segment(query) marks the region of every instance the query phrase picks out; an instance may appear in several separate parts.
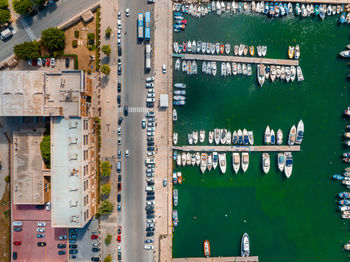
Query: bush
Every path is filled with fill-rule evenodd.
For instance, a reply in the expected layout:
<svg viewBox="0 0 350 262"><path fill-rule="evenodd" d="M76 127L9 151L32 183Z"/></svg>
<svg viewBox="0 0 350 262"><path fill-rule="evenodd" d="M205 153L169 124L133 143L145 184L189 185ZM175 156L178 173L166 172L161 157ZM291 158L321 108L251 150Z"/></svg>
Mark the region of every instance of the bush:
<svg viewBox="0 0 350 262"><path fill-rule="evenodd" d="M110 176L111 172L111 165L109 161L105 161L100 164L101 175L104 176Z"/></svg>
<svg viewBox="0 0 350 262"><path fill-rule="evenodd" d="M29 59L38 58L40 55L40 45L37 41L34 41L30 42L25 42L21 44L18 44L14 46L14 52L16 56L20 59L28 60Z"/></svg>
<svg viewBox="0 0 350 262"><path fill-rule="evenodd" d="M88 33L87 35L88 41L90 44L94 44L95 36L95 34L93 33Z"/></svg>
<svg viewBox="0 0 350 262"><path fill-rule="evenodd" d="M41 154L45 163L48 168L50 168L50 158L51 154L50 141L50 135L45 135L42 140L40 144L40 146Z"/></svg>
<svg viewBox="0 0 350 262"><path fill-rule="evenodd" d="M102 47L102 51L105 55L109 56L111 53L111 47L108 45L103 45Z"/></svg>
<svg viewBox="0 0 350 262"><path fill-rule="evenodd" d="M45 5L43 4L47 1L45 0L34 0L34 3L39 6Z"/></svg>
<svg viewBox="0 0 350 262"><path fill-rule="evenodd" d="M101 67L101 72L106 75L109 75L110 71L110 69L109 65L105 64L104 63Z"/></svg>
<svg viewBox="0 0 350 262"><path fill-rule="evenodd" d="M88 44L87 47L89 51L92 51L96 49L96 46L94 44L90 45L92 44Z"/></svg>
<svg viewBox="0 0 350 262"><path fill-rule="evenodd" d="M10 12L8 9L0 9L0 24L4 24L9 21L10 17L11 17Z"/></svg>
<svg viewBox="0 0 350 262"><path fill-rule="evenodd" d="M4 180L5 180L6 183L9 183L10 181L10 176L8 176L10 175L6 176Z"/></svg>
<svg viewBox="0 0 350 262"><path fill-rule="evenodd" d="M89 68L87 71L88 76L89 75L91 75L91 70Z"/></svg>
<svg viewBox="0 0 350 262"><path fill-rule="evenodd" d="M111 243L112 237L112 235L108 234L107 233L107 237L105 239L105 243L107 246Z"/></svg>
<svg viewBox="0 0 350 262"><path fill-rule="evenodd" d="M65 35L63 30L53 27L52 27L42 31L41 37L42 35L42 44L50 50L52 51L59 50L63 50L65 46Z"/></svg>
<svg viewBox="0 0 350 262"><path fill-rule="evenodd" d="M107 255L109 256L105 257L104 262L112 262L112 258L111 255Z"/></svg>
<svg viewBox="0 0 350 262"><path fill-rule="evenodd" d="M99 208L99 211L100 215L104 216L107 215L111 214L113 210L113 204L107 200L104 200L101 204Z"/></svg>
<svg viewBox="0 0 350 262"><path fill-rule="evenodd" d="M8 0L0 0L0 9L7 9L9 5L8 2Z"/></svg>
<svg viewBox="0 0 350 262"><path fill-rule="evenodd" d="M79 32L77 29L75 32L74 30L74 34L75 38L79 38L80 33Z"/></svg>
<svg viewBox="0 0 350 262"><path fill-rule="evenodd" d="M109 26L105 31L105 33L106 37L110 37L112 30Z"/></svg>
<svg viewBox="0 0 350 262"><path fill-rule="evenodd" d="M33 2L30 0L13 0L13 7L16 13L23 15L31 11L32 11L33 6Z"/></svg>
<svg viewBox="0 0 350 262"><path fill-rule="evenodd" d="M109 184L104 184L106 185L102 185L101 188L101 194L105 195L109 195L111 190L111 185Z"/></svg>
<svg viewBox="0 0 350 262"><path fill-rule="evenodd" d="M77 48L78 46L78 40L72 40L72 46L73 48Z"/></svg>

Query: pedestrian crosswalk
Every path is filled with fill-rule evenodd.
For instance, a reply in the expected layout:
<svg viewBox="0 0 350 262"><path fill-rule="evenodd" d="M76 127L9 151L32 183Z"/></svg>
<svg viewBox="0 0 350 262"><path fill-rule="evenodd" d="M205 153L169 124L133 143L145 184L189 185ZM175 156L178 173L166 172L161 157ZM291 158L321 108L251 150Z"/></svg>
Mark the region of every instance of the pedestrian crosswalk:
<svg viewBox="0 0 350 262"><path fill-rule="evenodd" d="M20 22L22 25L24 29L32 41L36 40L37 38L31 28L22 16L19 20L20 20Z"/></svg>
<svg viewBox="0 0 350 262"><path fill-rule="evenodd" d="M145 113L149 111L147 107L128 107L128 112L131 113L129 112L134 113ZM123 112L124 110L124 108L123 107L119 107L118 110L118 112Z"/></svg>

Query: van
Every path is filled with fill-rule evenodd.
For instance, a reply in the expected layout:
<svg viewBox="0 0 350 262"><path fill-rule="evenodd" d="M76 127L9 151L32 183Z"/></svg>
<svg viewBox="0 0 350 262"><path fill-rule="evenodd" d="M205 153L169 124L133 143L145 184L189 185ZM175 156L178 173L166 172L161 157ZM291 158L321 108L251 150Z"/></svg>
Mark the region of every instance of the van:
<svg viewBox="0 0 350 262"><path fill-rule="evenodd" d="M21 221L14 221L13 224L13 226L22 226L23 224L23 222Z"/></svg>
<svg viewBox="0 0 350 262"><path fill-rule="evenodd" d="M120 173L121 171L121 163L119 160L117 163L117 172Z"/></svg>
<svg viewBox="0 0 350 262"><path fill-rule="evenodd" d="M3 40L4 40L13 35L12 31L8 28L4 30L0 33L0 39Z"/></svg>

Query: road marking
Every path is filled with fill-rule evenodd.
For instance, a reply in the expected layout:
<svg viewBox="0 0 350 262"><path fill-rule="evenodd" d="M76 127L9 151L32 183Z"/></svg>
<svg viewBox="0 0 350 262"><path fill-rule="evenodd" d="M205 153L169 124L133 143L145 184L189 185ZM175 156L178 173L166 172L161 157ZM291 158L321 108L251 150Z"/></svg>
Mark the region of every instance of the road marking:
<svg viewBox="0 0 350 262"><path fill-rule="evenodd" d="M28 24L24 19L22 16L19 20L20 20L20 22L22 25L24 29L25 30L32 41L36 40L37 38L31 28Z"/></svg>
<svg viewBox="0 0 350 262"><path fill-rule="evenodd" d="M135 113L145 113L149 111L150 110L146 107L128 107L128 112ZM123 112L125 110L121 107L119 107L117 111L119 112Z"/></svg>

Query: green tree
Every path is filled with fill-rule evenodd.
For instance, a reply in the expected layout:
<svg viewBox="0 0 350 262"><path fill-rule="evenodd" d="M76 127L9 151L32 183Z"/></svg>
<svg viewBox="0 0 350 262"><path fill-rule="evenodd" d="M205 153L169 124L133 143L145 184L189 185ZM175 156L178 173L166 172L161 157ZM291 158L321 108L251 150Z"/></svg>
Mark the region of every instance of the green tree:
<svg viewBox="0 0 350 262"><path fill-rule="evenodd" d="M112 237L112 235L108 234L107 233L107 237L105 239L105 243L107 246L111 243Z"/></svg>
<svg viewBox="0 0 350 262"><path fill-rule="evenodd" d="M34 0L34 3L37 5L45 5L43 4L47 1L45 0Z"/></svg>
<svg viewBox="0 0 350 262"><path fill-rule="evenodd" d="M101 194L105 195L109 195L111 190L111 185L109 184L104 184L106 185L102 185L101 188Z"/></svg>
<svg viewBox="0 0 350 262"><path fill-rule="evenodd" d="M0 0L0 9L7 9L9 5L8 2L8 0Z"/></svg>
<svg viewBox="0 0 350 262"><path fill-rule="evenodd" d="M101 204L99 208L99 213L104 216L104 215L108 215L112 213L113 209L113 204L107 200L104 200Z"/></svg>
<svg viewBox="0 0 350 262"><path fill-rule="evenodd" d="M100 167L102 177L103 176L110 176L111 172L111 165L109 161L103 161L105 162L101 162Z"/></svg>
<svg viewBox="0 0 350 262"><path fill-rule="evenodd" d="M111 47L108 45L103 45L102 47L102 51L105 55L109 56L111 53Z"/></svg>
<svg viewBox="0 0 350 262"><path fill-rule="evenodd" d="M41 154L47 167L49 168L50 166L51 149L50 140L50 135L45 135L42 140L40 144L40 146Z"/></svg>
<svg viewBox="0 0 350 262"><path fill-rule="evenodd" d="M107 255L109 256L105 257L104 262L112 262L112 258L111 255Z"/></svg>
<svg viewBox="0 0 350 262"><path fill-rule="evenodd" d="M3 24L9 21L10 17L11 17L10 12L8 9L0 9L0 24Z"/></svg>
<svg viewBox="0 0 350 262"><path fill-rule="evenodd" d="M101 72L106 75L109 75L110 71L110 69L109 65L105 64L104 63L101 67Z"/></svg>
<svg viewBox="0 0 350 262"><path fill-rule="evenodd" d="M106 37L110 37L112 30L110 27L107 27L107 30L106 28L105 33Z"/></svg>
<svg viewBox="0 0 350 262"><path fill-rule="evenodd" d="M41 37L42 35L42 44L50 50L53 51L59 50L63 50L65 46L65 36L64 31L58 28L52 27L42 31Z"/></svg>
<svg viewBox="0 0 350 262"><path fill-rule="evenodd" d="M40 56L40 45L37 41L34 41L30 42L25 42L21 44L18 44L14 46L14 52L15 54L18 58L26 60L30 59L37 58Z"/></svg>
<svg viewBox="0 0 350 262"><path fill-rule="evenodd" d="M13 7L16 13L23 15L24 14L28 13L28 12L32 11L33 6L33 2L30 0L13 0Z"/></svg>

